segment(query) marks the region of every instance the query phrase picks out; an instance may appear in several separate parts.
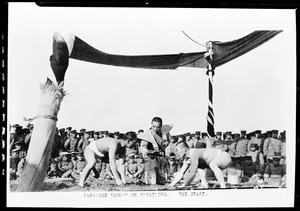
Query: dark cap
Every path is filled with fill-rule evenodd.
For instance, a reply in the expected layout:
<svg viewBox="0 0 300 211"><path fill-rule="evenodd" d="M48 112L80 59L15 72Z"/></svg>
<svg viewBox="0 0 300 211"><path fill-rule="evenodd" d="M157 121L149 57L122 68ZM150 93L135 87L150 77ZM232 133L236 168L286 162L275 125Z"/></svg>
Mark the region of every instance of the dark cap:
<svg viewBox="0 0 300 211"><path fill-rule="evenodd" d="M119 133L119 139L123 139L124 135L124 133Z"/></svg>
<svg viewBox="0 0 300 211"><path fill-rule="evenodd" d="M232 135L232 132L231 131L227 131L226 134L227 135Z"/></svg>
<svg viewBox="0 0 300 211"><path fill-rule="evenodd" d="M188 132L189 133L185 133L184 136L190 136L192 134Z"/></svg>
<svg viewBox="0 0 300 211"><path fill-rule="evenodd" d="M84 129L80 129L80 133L83 133L87 130L83 128Z"/></svg>
<svg viewBox="0 0 300 211"><path fill-rule="evenodd" d="M176 137L174 135L170 135L169 139L170 138L171 139L175 139Z"/></svg>
<svg viewBox="0 0 300 211"><path fill-rule="evenodd" d="M261 134L262 131L261 130L257 130L256 129L255 134Z"/></svg>
<svg viewBox="0 0 300 211"><path fill-rule="evenodd" d="M196 131L195 133L196 135L200 135L202 133L200 131Z"/></svg>
<svg viewBox="0 0 300 211"><path fill-rule="evenodd" d="M189 136L194 137L195 137L195 133L193 133Z"/></svg>
<svg viewBox="0 0 300 211"><path fill-rule="evenodd" d="M91 133L91 131L86 131L83 133L90 135Z"/></svg>
<svg viewBox="0 0 300 211"><path fill-rule="evenodd" d="M246 156L245 155L244 160L252 160L252 157L250 156Z"/></svg>
<svg viewBox="0 0 300 211"><path fill-rule="evenodd" d="M222 135L222 132L216 132L216 135Z"/></svg>
<svg viewBox="0 0 300 211"><path fill-rule="evenodd" d="M208 134L204 132L202 133L202 137L204 137L208 136Z"/></svg>
<svg viewBox="0 0 300 211"><path fill-rule="evenodd" d="M71 131L72 129L72 127L66 127L66 129Z"/></svg>
<svg viewBox="0 0 300 211"><path fill-rule="evenodd" d="M138 132L139 133L145 132L144 131L143 129L139 129Z"/></svg>
<svg viewBox="0 0 300 211"><path fill-rule="evenodd" d="M103 131L103 134L108 134L110 132L106 131Z"/></svg>
<svg viewBox="0 0 300 211"><path fill-rule="evenodd" d="M178 135L178 138L184 138L184 135Z"/></svg>
<svg viewBox="0 0 300 211"><path fill-rule="evenodd" d="M70 130L70 133L75 134L77 134L76 130L72 130L71 132Z"/></svg>
<svg viewBox="0 0 300 211"><path fill-rule="evenodd" d="M19 125L20 124L16 124L12 125L13 128L17 128Z"/></svg>
<svg viewBox="0 0 300 211"><path fill-rule="evenodd" d="M100 134L99 131L97 131L93 133L95 134L93 135L99 135Z"/></svg>
<svg viewBox="0 0 300 211"><path fill-rule="evenodd" d="M273 135L274 134L278 134L278 130L272 130Z"/></svg>
<svg viewBox="0 0 300 211"><path fill-rule="evenodd" d="M247 131L246 133L246 130L241 130L241 134L246 135Z"/></svg>
<svg viewBox="0 0 300 211"><path fill-rule="evenodd" d="M279 152L274 152L273 160L274 159L280 159L281 157L281 153Z"/></svg>
<svg viewBox="0 0 300 211"><path fill-rule="evenodd" d="M119 135L121 133L117 131L112 134L116 135Z"/></svg>
<svg viewBox="0 0 300 211"><path fill-rule="evenodd" d="M65 129L66 128L60 128L59 131L62 132L63 131L64 133Z"/></svg>

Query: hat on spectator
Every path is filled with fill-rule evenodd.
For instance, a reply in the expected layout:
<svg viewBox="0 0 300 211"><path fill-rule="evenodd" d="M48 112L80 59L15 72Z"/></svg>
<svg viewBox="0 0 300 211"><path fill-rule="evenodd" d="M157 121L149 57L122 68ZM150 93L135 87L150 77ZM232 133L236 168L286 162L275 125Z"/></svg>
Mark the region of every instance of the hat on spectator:
<svg viewBox="0 0 300 211"><path fill-rule="evenodd" d="M281 153L279 152L274 152L273 160L276 159L280 159L281 157Z"/></svg>
<svg viewBox="0 0 300 211"><path fill-rule="evenodd" d="M200 131L196 131L195 134L196 135L200 135L202 133Z"/></svg>
<svg viewBox="0 0 300 211"><path fill-rule="evenodd" d="M70 155L70 153L65 151L61 152L60 151L60 156L69 155Z"/></svg>
<svg viewBox="0 0 300 211"><path fill-rule="evenodd" d="M70 133L75 134L77 134L76 130L72 130L71 132L70 130Z"/></svg>
<svg viewBox="0 0 300 211"><path fill-rule="evenodd" d="M106 131L103 131L103 134L108 134L110 132Z"/></svg>
<svg viewBox="0 0 300 211"><path fill-rule="evenodd" d="M60 128L59 130L60 132L64 132L65 130L65 128Z"/></svg>
<svg viewBox="0 0 300 211"><path fill-rule="evenodd" d="M241 133L240 134L246 135L247 131L245 130L241 130Z"/></svg>
<svg viewBox="0 0 300 211"><path fill-rule="evenodd" d="M14 149L13 148L12 152L16 152L20 151L21 148L19 147Z"/></svg>
<svg viewBox="0 0 300 211"><path fill-rule="evenodd" d="M245 155L244 160L252 160L252 156L246 156Z"/></svg>
<svg viewBox="0 0 300 211"><path fill-rule="evenodd" d="M278 134L278 130L272 130L273 135L274 134Z"/></svg>
<svg viewBox="0 0 300 211"><path fill-rule="evenodd" d="M16 124L12 125L13 128L17 128L19 125L20 124Z"/></svg>
<svg viewBox="0 0 300 211"><path fill-rule="evenodd" d="M182 139L186 136L182 135L178 135L178 138L182 138Z"/></svg>
<svg viewBox="0 0 300 211"><path fill-rule="evenodd" d="M192 134L188 132L189 133L185 133L184 136L190 136Z"/></svg>
<svg viewBox="0 0 300 211"><path fill-rule="evenodd" d="M119 136L118 135L121 133L117 131L112 134Z"/></svg>
<svg viewBox="0 0 300 211"><path fill-rule="evenodd" d="M18 126L17 125L16 130L20 131L24 128L22 126Z"/></svg>
<svg viewBox="0 0 300 211"><path fill-rule="evenodd" d="M261 130L257 130L256 129L255 134L261 134L262 131Z"/></svg>
<svg viewBox="0 0 300 211"><path fill-rule="evenodd" d="M222 132L216 132L216 135L222 135Z"/></svg>
<svg viewBox="0 0 300 211"><path fill-rule="evenodd" d="M193 133L189 136L194 137L195 137L195 133Z"/></svg>
<svg viewBox="0 0 300 211"><path fill-rule="evenodd" d="M206 137L207 135L208 137L208 134L204 132L202 134L202 138Z"/></svg>
<svg viewBox="0 0 300 211"><path fill-rule="evenodd" d="M87 130L83 128L79 130L81 131L79 133L81 134L85 132Z"/></svg>
<svg viewBox="0 0 300 211"><path fill-rule="evenodd" d="M227 131L226 134L227 135L232 135L232 132L231 131Z"/></svg>
<svg viewBox="0 0 300 211"><path fill-rule="evenodd" d="M70 130L71 132L72 128L73 127L66 127L66 130Z"/></svg>
<svg viewBox="0 0 300 211"><path fill-rule="evenodd" d="M124 133L119 133L118 137L119 139L123 139L124 135Z"/></svg>
<svg viewBox="0 0 300 211"><path fill-rule="evenodd" d="M99 131L95 131L97 132L94 132L94 135L100 135Z"/></svg>

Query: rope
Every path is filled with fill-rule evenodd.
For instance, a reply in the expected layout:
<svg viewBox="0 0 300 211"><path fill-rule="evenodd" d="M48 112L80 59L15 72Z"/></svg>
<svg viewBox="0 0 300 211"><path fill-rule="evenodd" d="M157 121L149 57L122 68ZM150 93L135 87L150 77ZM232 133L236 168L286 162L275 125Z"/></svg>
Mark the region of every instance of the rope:
<svg viewBox="0 0 300 211"><path fill-rule="evenodd" d="M191 40L197 44L201 46L206 47L206 46L199 43L191 38L183 31L182 31L184 34L186 36Z"/></svg>
<svg viewBox="0 0 300 211"><path fill-rule="evenodd" d="M29 121L29 123L38 118L43 118L50 119L56 121L58 121L58 118L50 115L36 115L35 117L27 119L25 119L25 121Z"/></svg>

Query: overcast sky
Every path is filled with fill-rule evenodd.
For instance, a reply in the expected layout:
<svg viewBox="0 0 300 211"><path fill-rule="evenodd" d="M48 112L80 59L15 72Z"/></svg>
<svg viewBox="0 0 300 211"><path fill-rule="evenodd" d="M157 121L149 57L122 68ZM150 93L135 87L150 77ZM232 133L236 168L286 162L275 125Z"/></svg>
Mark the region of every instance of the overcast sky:
<svg viewBox="0 0 300 211"><path fill-rule="evenodd" d="M96 48L107 53L129 55L164 54L205 51L205 47L196 44L183 35L182 30L198 42L204 45L208 41L230 41L246 35L256 30L282 30L284 31L266 43L246 54L216 69L214 80L214 96L215 130L239 132L242 128L251 131L258 129L265 130L273 129L286 130L295 126L296 93L296 65L295 14L291 10L195 9L89 8L41 8L32 3L9 3L8 79L8 119L11 124L17 123L24 125L23 117L32 117L36 114L40 93L39 85L46 81L47 77L53 78L48 57L52 54L52 37L55 32L72 33ZM193 68L180 68L176 70L153 70L118 67L89 63L70 59L65 79L65 90L69 93L63 100L58 117L58 128L71 126L75 129L105 130L126 132L130 130L149 129L152 117L161 116L165 124L173 124L172 135L199 130L206 131L206 117L208 101L208 81L205 69Z"/></svg>

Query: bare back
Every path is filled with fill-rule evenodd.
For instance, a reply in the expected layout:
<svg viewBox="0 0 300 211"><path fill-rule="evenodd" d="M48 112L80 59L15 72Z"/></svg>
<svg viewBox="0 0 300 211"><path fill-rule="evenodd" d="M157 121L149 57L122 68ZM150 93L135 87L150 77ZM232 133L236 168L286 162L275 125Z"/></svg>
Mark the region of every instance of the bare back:
<svg viewBox="0 0 300 211"><path fill-rule="evenodd" d="M221 151L219 149L209 148L201 148L199 149L190 149L190 153L191 157L192 158L200 160L200 159L205 161L208 164L214 159L219 155L217 154Z"/></svg>
<svg viewBox="0 0 300 211"><path fill-rule="evenodd" d="M117 146L120 141L117 139L112 138L108 137L104 137L106 138L102 138L95 140L96 146L99 151L100 152L104 154L107 154L108 153L110 148L112 148L117 147Z"/></svg>

